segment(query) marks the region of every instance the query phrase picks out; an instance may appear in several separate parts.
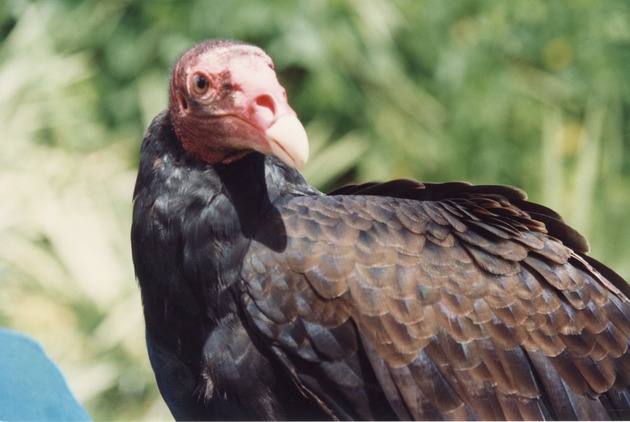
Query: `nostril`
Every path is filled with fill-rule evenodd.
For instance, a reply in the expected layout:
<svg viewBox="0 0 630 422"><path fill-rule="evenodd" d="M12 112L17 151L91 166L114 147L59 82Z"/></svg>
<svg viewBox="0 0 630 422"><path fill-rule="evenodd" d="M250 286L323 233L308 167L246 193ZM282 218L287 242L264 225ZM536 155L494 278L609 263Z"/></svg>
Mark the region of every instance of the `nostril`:
<svg viewBox="0 0 630 422"><path fill-rule="evenodd" d="M265 129L269 127L275 121L277 109L277 104L273 96L266 94L258 95L251 104L249 112L249 119L259 127Z"/></svg>
<svg viewBox="0 0 630 422"><path fill-rule="evenodd" d="M260 107L268 109L272 114L275 114L276 110L276 105L275 101L272 96L265 94L266 95L261 95L256 98L255 103L257 107Z"/></svg>

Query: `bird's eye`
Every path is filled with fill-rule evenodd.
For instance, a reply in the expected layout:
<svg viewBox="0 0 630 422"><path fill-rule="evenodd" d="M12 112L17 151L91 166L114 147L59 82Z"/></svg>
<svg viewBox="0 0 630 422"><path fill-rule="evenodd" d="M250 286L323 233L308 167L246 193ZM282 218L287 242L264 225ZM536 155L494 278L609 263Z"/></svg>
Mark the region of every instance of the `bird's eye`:
<svg viewBox="0 0 630 422"><path fill-rule="evenodd" d="M192 90L198 95L202 95L206 93L210 87L210 83L206 76L201 74L197 73L192 76Z"/></svg>

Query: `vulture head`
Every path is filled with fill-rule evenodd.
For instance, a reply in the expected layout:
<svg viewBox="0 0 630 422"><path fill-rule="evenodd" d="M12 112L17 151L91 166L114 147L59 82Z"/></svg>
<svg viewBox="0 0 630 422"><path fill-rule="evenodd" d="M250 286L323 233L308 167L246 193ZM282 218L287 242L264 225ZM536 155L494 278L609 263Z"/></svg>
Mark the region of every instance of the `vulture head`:
<svg viewBox="0 0 630 422"><path fill-rule="evenodd" d="M308 157L308 142L305 130L287 101L286 92L278 81L272 60L258 47L239 42L222 40L210 40L197 45L186 52L175 66L171 77L169 110L175 130L185 149L191 154L211 164L226 163L236 160L253 151L275 156L294 168L302 168Z"/></svg>

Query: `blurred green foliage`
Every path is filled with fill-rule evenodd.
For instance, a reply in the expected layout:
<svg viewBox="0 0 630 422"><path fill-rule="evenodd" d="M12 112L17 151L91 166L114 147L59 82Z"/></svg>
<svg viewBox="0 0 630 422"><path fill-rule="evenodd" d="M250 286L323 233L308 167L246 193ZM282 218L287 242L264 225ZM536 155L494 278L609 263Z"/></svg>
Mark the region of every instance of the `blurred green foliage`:
<svg viewBox="0 0 630 422"><path fill-rule="evenodd" d="M409 177L427 181L468 180L477 183L503 183L523 187L534 200L555 208L590 239L594 255L630 279L630 215L630 3L624 0L597 2L583 0L461 1L370 0L254 1L6 0L0 3L0 126L3 134L0 155L0 325L27 331L42 341L67 375L72 389L95 419L170 419L170 415L159 397L145 351L140 300L134 279L129 244L131 199L141 137L153 116L166 106L169 69L187 47L209 37L235 38L261 45L272 57L291 101L309 131L313 153L304 175L323 191L347 182Z"/></svg>

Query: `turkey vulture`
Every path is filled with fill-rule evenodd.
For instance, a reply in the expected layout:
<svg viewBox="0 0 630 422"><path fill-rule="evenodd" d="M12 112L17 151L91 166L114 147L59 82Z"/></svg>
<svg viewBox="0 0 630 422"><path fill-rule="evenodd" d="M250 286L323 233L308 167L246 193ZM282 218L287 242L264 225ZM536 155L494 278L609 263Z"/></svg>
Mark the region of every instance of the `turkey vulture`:
<svg viewBox="0 0 630 422"><path fill-rule="evenodd" d="M550 209L528 202L522 191L506 186L474 186L463 182L435 184L404 180L348 186L326 195L308 185L297 171L308 155L307 138L278 81L270 58L260 48L236 41L210 40L192 47L175 65L171 79L169 108L156 116L144 137L134 199L132 235L133 259L143 301L149 357L162 395L176 419L601 419L630 417L630 287L619 275L586 255L588 242Z"/></svg>

